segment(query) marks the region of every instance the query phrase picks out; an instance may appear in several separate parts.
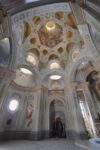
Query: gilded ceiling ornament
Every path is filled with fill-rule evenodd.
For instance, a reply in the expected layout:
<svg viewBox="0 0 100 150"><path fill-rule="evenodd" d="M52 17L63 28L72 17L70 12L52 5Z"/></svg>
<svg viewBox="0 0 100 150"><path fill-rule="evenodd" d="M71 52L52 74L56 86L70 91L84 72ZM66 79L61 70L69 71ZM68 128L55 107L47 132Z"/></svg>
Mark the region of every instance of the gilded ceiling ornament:
<svg viewBox="0 0 100 150"><path fill-rule="evenodd" d="M24 34L23 41L29 36L32 30L31 31L31 27L29 23L28 22L24 22Z"/></svg>
<svg viewBox="0 0 100 150"><path fill-rule="evenodd" d="M36 42L36 38L31 38L30 41L31 44L35 44Z"/></svg>
<svg viewBox="0 0 100 150"><path fill-rule="evenodd" d="M72 27L73 29L77 29L77 27L71 14L68 14L66 22L68 26Z"/></svg>
<svg viewBox="0 0 100 150"><path fill-rule="evenodd" d="M34 18L33 16L33 23L35 24L39 24L41 22L41 18L39 16L35 16Z"/></svg>
<svg viewBox="0 0 100 150"><path fill-rule="evenodd" d="M61 53L65 50L61 47L59 49L58 47L58 52Z"/></svg>
<svg viewBox="0 0 100 150"><path fill-rule="evenodd" d="M48 51L49 50L44 49L43 52L44 55L47 55Z"/></svg>
<svg viewBox="0 0 100 150"><path fill-rule="evenodd" d="M41 27L38 32L38 34L41 44L48 47L52 48L56 46L58 44L63 41L63 31L62 26L56 23L55 24L52 20L52 22L47 22L43 25ZM50 29L49 31L47 28L47 27Z"/></svg>
<svg viewBox="0 0 100 150"><path fill-rule="evenodd" d="M62 19L64 14L62 14L64 13L60 11L55 13L55 18L60 20L61 19Z"/></svg>

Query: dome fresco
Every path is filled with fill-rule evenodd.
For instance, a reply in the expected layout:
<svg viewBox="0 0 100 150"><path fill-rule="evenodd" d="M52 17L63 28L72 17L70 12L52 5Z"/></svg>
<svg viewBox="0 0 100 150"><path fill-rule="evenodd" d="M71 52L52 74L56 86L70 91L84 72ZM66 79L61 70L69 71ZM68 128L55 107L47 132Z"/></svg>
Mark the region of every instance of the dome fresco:
<svg viewBox="0 0 100 150"><path fill-rule="evenodd" d="M39 7L33 8L33 10L37 12L35 16L34 12L32 16L32 13L31 16L24 19L18 21L16 25L16 23L13 24L13 30L14 30L18 45L18 49L23 52L25 53L28 51L32 50L37 49L39 54L38 53L39 60L43 63L47 63L48 60L52 54L55 55L57 55L61 61L66 62L68 59L68 53L69 53L66 48L66 44L67 45L70 43L74 43L81 49L84 44L84 42L78 30L73 17L72 13L69 11L61 10L64 9L59 7L59 10L54 11L56 10L54 9L53 11L47 10L46 6L45 5L42 11L42 6ZM49 6L48 4L48 6L51 10L51 5ZM25 12L26 11L22 12L25 16Z"/></svg>
<svg viewBox="0 0 100 150"><path fill-rule="evenodd" d="M41 27L38 32L38 34L40 41L41 45L48 46L46 47L53 48L61 42L63 41L63 31L62 27L58 24L54 23L55 27L55 29L51 31L48 31L46 28L46 24L50 22L48 22L42 26Z"/></svg>

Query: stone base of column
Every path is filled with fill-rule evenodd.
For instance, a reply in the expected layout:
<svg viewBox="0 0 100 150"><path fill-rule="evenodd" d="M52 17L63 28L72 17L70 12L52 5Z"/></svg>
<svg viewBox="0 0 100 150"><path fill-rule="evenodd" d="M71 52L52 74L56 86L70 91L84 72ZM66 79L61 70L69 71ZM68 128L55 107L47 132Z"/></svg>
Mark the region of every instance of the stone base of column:
<svg viewBox="0 0 100 150"><path fill-rule="evenodd" d="M70 130L71 131L66 131L66 138L69 140L87 140L88 138L87 134L84 132L76 133L78 132L74 131Z"/></svg>
<svg viewBox="0 0 100 150"><path fill-rule="evenodd" d="M2 131L4 132L0 132L0 141L11 140L23 140L21 139L26 140L37 140L48 139L49 137L49 131Z"/></svg>

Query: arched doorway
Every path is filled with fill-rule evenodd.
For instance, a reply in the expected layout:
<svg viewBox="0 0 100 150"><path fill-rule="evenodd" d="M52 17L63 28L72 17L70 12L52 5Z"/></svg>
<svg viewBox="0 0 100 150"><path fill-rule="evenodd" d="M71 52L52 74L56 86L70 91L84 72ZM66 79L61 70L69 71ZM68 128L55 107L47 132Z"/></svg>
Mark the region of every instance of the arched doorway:
<svg viewBox="0 0 100 150"><path fill-rule="evenodd" d="M64 107L63 103L59 100L53 100L50 104L50 121L49 119L50 127L50 135L51 139L53 136L53 138L55 137L59 138L63 138L66 137L65 126L66 126L65 121L65 116Z"/></svg>

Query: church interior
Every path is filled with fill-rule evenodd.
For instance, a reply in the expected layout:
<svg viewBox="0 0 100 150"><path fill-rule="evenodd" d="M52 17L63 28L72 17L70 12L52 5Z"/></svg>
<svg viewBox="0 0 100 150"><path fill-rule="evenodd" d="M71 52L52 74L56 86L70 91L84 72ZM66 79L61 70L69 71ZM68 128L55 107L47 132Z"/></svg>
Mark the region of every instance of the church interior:
<svg viewBox="0 0 100 150"><path fill-rule="evenodd" d="M59 150L96 150L100 150L100 63L100 0L22 0L0 0L0 149L3 150Z"/></svg>

